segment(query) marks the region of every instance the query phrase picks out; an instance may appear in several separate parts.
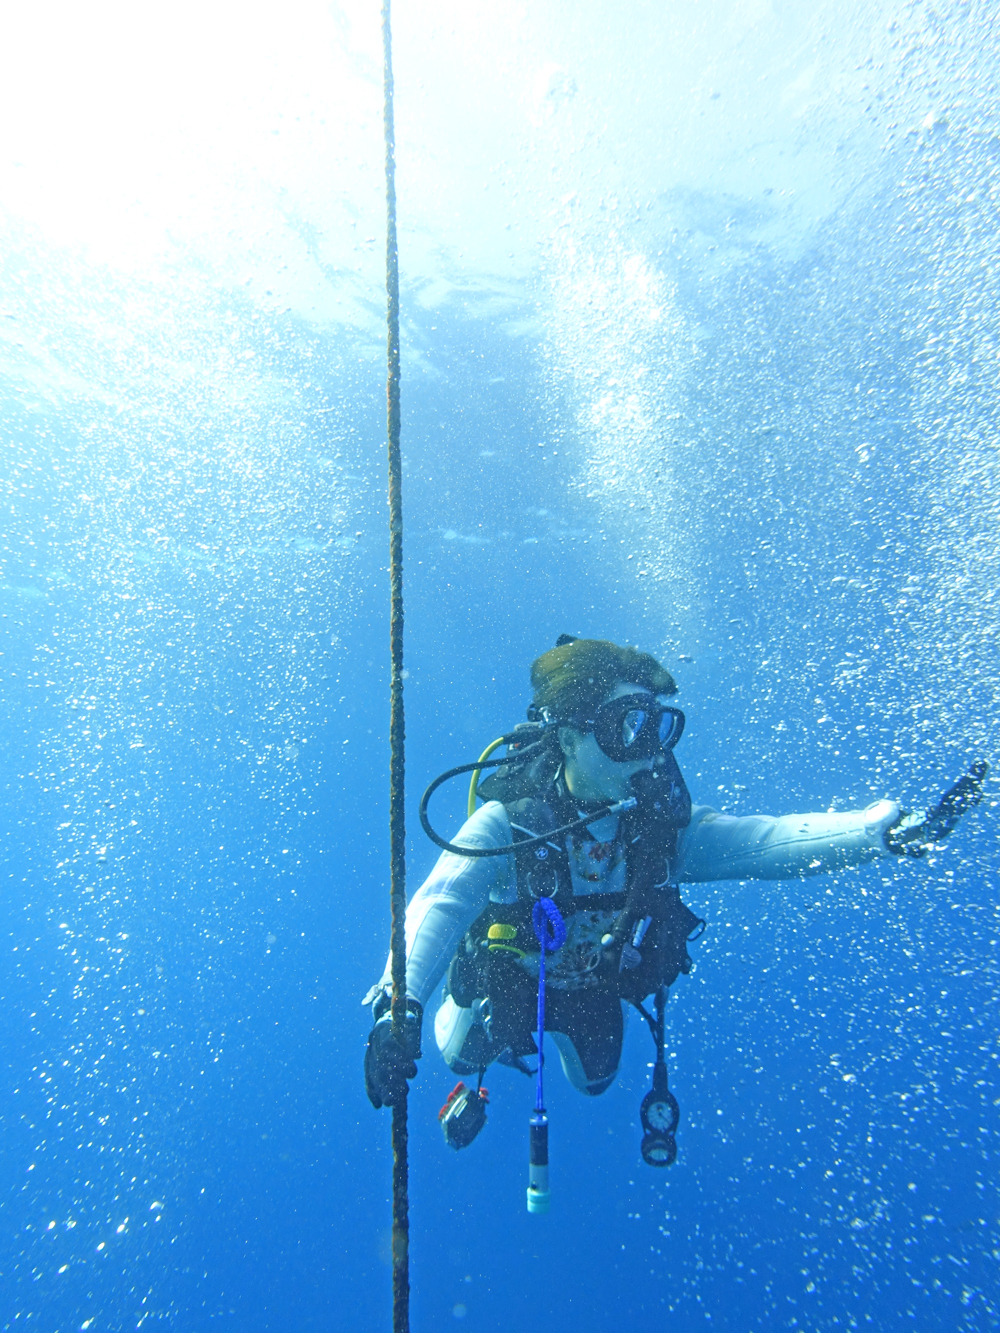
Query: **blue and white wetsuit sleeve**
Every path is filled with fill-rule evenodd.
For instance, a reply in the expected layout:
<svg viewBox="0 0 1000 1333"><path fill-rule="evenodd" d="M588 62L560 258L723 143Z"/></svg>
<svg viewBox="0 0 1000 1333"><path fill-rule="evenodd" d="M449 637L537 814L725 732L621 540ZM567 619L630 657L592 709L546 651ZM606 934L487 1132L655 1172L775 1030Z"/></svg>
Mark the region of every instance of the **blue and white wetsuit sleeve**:
<svg viewBox="0 0 1000 1333"><path fill-rule="evenodd" d="M516 881L512 856L469 858L443 851L427 879L408 903L406 914L407 993L425 1007L442 979L461 939L491 898L508 901L512 886L516 895ZM462 846L483 847L510 845L512 834L504 805L494 801L481 806L466 822L452 841ZM379 984L369 995L391 986L391 959Z"/></svg>
<svg viewBox="0 0 1000 1333"><path fill-rule="evenodd" d="M681 882L753 879L773 880L803 877L860 865L891 854L885 844L885 832L900 816L900 807L894 801L882 800L861 811L838 813L812 813L777 817L760 816L736 817L724 815L706 806L694 806L690 825L682 831L678 844L677 879Z"/></svg>

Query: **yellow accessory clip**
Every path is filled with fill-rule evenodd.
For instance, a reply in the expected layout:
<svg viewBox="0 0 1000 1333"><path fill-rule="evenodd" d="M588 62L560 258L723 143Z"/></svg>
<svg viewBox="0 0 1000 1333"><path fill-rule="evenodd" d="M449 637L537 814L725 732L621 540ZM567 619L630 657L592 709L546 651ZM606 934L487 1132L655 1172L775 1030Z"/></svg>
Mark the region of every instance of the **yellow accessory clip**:
<svg viewBox="0 0 1000 1333"><path fill-rule="evenodd" d="M508 943L503 942L512 940L516 937L517 931L516 927L502 923L495 923L488 928L487 938L489 942L488 947L489 951L500 951L509 952L522 959L527 956L525 952Z"/></svg>

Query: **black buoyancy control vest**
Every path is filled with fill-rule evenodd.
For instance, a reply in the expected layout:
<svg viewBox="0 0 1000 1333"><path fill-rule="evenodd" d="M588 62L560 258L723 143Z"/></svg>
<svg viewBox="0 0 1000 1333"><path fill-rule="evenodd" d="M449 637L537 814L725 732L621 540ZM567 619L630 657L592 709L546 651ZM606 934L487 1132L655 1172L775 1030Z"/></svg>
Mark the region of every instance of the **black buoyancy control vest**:
<svg viewBox="0 0 1000 1333"><path fill-rule="evenodd" d="M639 775L637 782L638 807L621 816L617 839L624 848L626 872L623 891L575 896L565 841L554 840L516 853L517 901L509 904L491 902L466 933L450 968L448 987L457 1004L468 1006L478 998L521 987L526 974L521 957L539 953L532 923L533 904L541 897L553 898L565 920L581 910L608 913L612 922L595 968L579 982L636 1003L692 968L686 945L702 922L681 900L678 888L670 882L679 833L691 820L691 799L672 752L654 772ZM557 750L528 764L500 770L478 786L482 799L503 801L516 841L560 827L578 817L578 807L566 791L559 775L561 755Z"/></svg>

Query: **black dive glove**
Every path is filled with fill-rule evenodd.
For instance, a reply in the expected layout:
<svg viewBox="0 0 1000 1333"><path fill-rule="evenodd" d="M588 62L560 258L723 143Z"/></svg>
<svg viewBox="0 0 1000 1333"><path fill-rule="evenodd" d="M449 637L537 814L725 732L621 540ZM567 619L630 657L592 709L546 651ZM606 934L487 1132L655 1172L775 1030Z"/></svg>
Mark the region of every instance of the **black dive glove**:
<svg viewBox="0 0 1000 1333"><path fill-rule="evenodd" d="M406 1094L408 1080L417 1076L416 1062L422 1055L420 1041L423 1009L420 1003L408 996L402 1044L393 1034L390 1010L390 996L384 991L377 996L372 1005L375 1022L369 1037L364 1064L365 1084L368 1097L377 1110L384 1105L395 1106Z"/></svg>
<svg viewBox="0 0 1000 1333"><path fill-rule="evenodd" d="M981 801L989 766L984 760L974 761L968 770L942 797L937 806L925 812L902 812L900 819L885 833L885 840L890 853L918 858L924 856L931 846L941 842L951 834L961 817Z"/></svg>

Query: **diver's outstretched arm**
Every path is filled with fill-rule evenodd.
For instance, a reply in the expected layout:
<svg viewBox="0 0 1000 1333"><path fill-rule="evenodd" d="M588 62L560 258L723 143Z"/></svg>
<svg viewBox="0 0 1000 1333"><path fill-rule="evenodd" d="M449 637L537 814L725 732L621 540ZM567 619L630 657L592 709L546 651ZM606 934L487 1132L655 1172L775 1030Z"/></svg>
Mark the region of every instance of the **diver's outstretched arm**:
<svg viewBox="0 0 1000 1333"><path fill-rule="evenodd" d="M895 801L881 800L861 811L841 813L736 817L723 815L705 806L695 806L691 823L679 839L677 877L682 882L728 879L776 879L797 878L860 865L892 855L920 857L951 834L961 817L978 803L988 771L986 762L978 760L930 811L913 814L902 810Z"/></svg>
<svg viewBox="0 0 1000 1333"><path fill-rule="evenodd" d="M901 817L897 802L883 800L862 811L788 815L780 817L758 816L736 817L724 815L706 806L694 806L691 823L679 840L678 880L684 882L730 879L756 879L773 880L803 877L864 864L889 854L884 835Z"/></svg>

